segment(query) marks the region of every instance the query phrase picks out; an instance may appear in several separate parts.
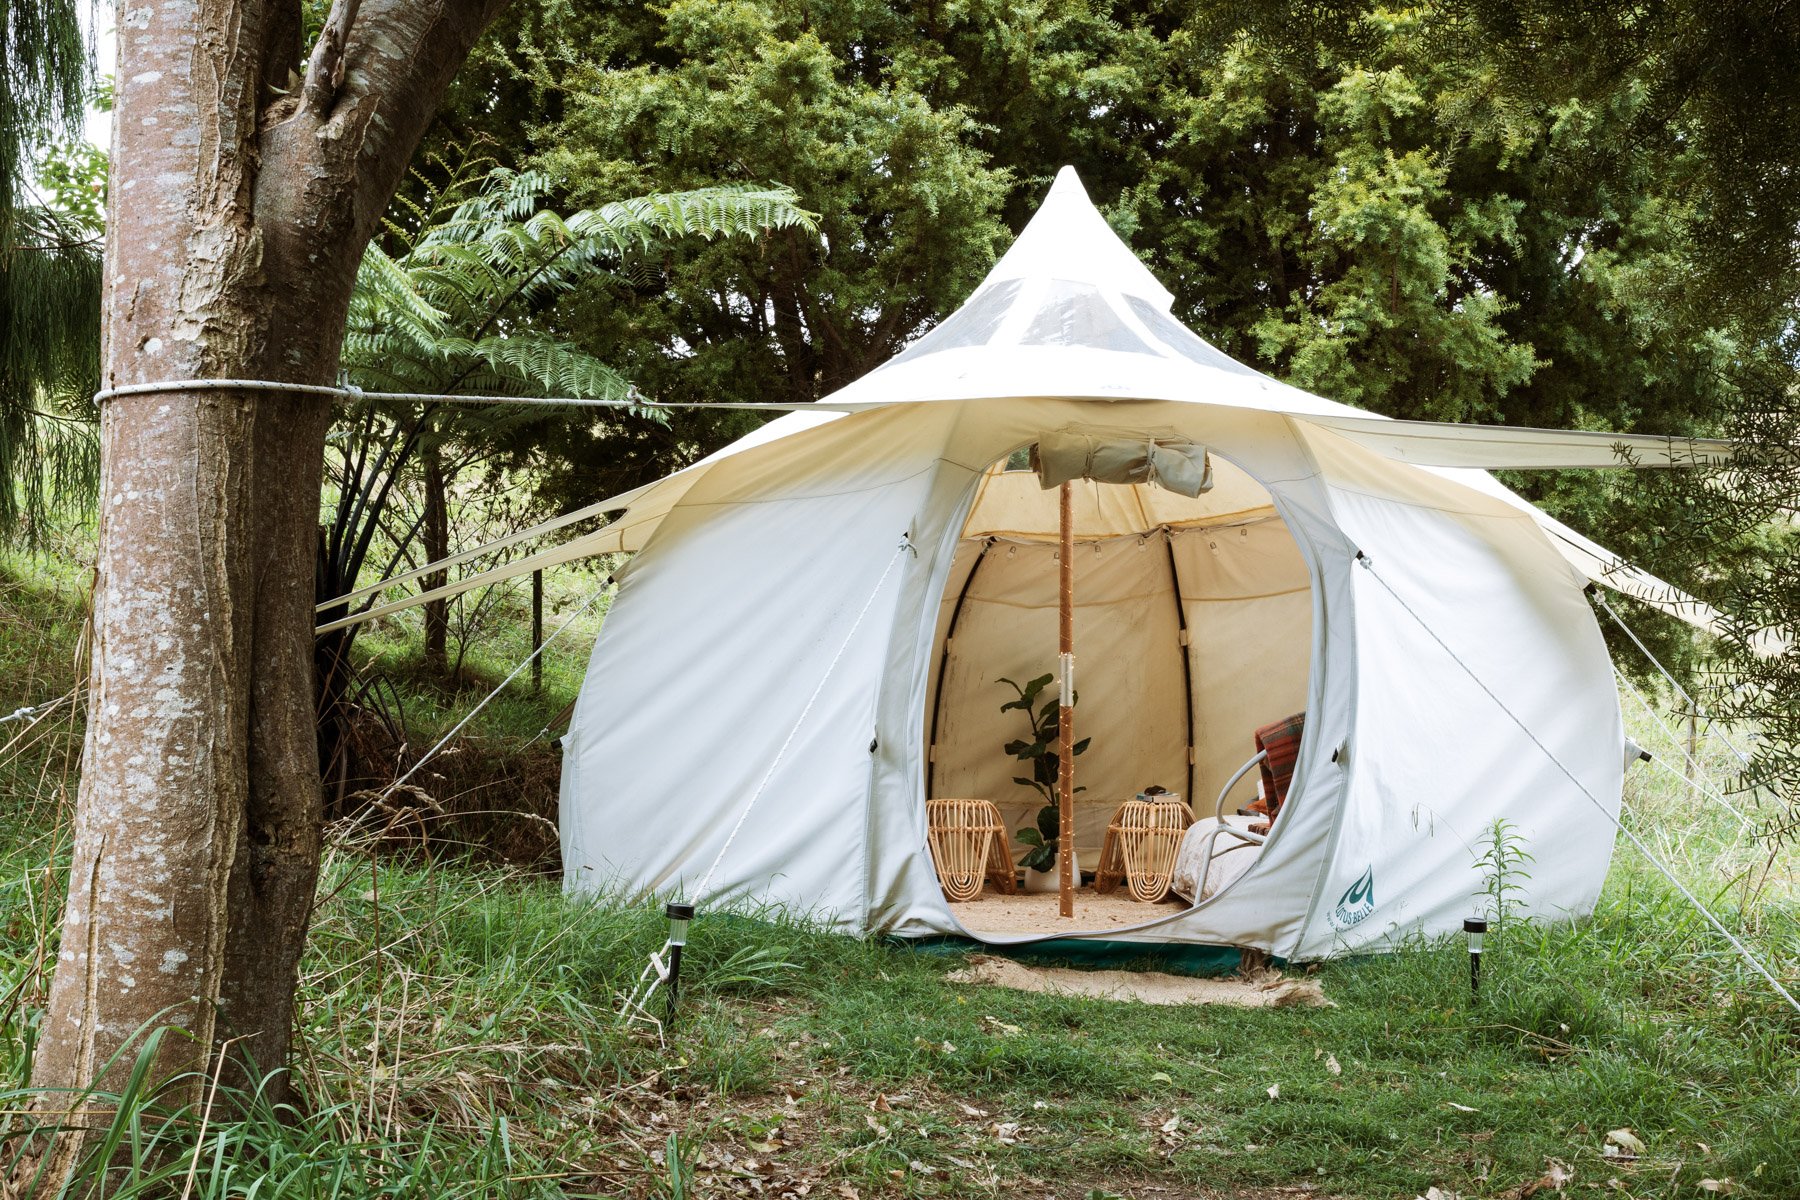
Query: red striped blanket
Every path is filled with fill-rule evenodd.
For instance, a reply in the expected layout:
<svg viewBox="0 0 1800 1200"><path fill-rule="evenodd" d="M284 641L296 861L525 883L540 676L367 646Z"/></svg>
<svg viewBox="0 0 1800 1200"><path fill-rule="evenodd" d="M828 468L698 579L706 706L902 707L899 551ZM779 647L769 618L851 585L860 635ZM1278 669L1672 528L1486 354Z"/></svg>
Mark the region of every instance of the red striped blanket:
<svg viewBox="0 0 1800 1200"><path fill-rule="evenodd" d="M1245 811L1266 814L1270 821L1251 826L1253 832L1266 833L1284 803L1290 789L1303 732L1305 714L1301 712L1257 729L1254 735L1255 746L1260 751L1266 751L1267 756L1260 765L1264 795L1247 807Z"/></svg>

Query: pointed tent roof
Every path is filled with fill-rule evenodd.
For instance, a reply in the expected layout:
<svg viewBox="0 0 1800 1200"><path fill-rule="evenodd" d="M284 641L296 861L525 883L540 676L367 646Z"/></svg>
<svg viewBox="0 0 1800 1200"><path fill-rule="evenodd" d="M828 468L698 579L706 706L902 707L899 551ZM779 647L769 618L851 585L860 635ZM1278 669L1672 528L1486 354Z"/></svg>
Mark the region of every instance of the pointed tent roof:
<svg viewBox="0 0 1800 1200"><path fill-rule="evenodd" d="M1276 411L1326 427L1386 457L1423 466L1543 468L1685 465L1728 460L1734 446L1720 440L1395 420L1296 389L1234 359L1183 325L1170 311L1173 297L1106 223L1070 166L1062 167L1040 209L966 303L891 360L820 402L819 407L849 411L906 402L1033 397L1192 402Z"/></svg>

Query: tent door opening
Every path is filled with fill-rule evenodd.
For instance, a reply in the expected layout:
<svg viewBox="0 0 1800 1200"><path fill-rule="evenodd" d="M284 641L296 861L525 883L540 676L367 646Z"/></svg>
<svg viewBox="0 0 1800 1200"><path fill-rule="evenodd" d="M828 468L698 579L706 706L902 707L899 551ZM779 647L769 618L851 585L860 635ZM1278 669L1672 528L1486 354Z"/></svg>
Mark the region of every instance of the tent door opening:
<svg viewBox="0 0 1800 1200"><path fill-rule="evenodd" d="M988 801L1000 819L987 881L976 900L952 904L953 915L976 937L1095 933L1155 923L1203 899L1173 890L1162 904L1135 901L1127 886L1100 895L1093 885L1107 831L1122 803L1154 787L1177 795L1208 825L1220 790L1253 752L1255 729L1305 709L1313 643L1310 569L1265 487L1215 453L1213 488L1194 499L1151 484L1075 483L1075 737L1092 741L1076 758L1076 854L1084 883L1073 920L1059 917L1055 894L1004 893L1003 871L1022 889L1020 860L1031 848L1017 837L1054 798L1018 780L1034 778L1033 763L1005 750L1008 743L1034 738L1027 713L1002 706L1032 681L1057 672L1059 539L1058 492L1044 487L1021 453L993 463L977 484L941 597L926 695L925 798ZM1258 847L1222 836L1214 866L1198 889L1214 895L1253 865ZM1256 799L1258 772L1249 771L1224 804L1227 815ZM1057 703L1053 683L1038 693L1033 709Z"/></svg>

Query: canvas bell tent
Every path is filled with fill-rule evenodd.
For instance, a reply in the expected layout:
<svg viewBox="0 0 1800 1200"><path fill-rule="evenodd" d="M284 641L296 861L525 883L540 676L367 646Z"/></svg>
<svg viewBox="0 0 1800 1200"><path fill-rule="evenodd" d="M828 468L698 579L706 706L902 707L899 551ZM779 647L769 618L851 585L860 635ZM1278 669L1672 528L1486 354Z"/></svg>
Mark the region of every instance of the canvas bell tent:
<svg viewBox="0 0 1800 1200"><path fill-rule="evenodd" d="M1305 714L1289 794L1264 843L1234 848L1241 869L1196 902L1141 905L1141 920L1084 925L1081 903L1055 936L1258 948L1289 959L1315 959L1457 928L1475 909L1483 841L1504 820L1533 856L1522 905L1536 915L1581 915L1592 908L1609 864L1625 754L1614 674L1584 589L1596 580L1706 622L1708 614L1506 492L1481 468L1647 465L1725 454L1717 443L1387 421L1285 386L1221 354L1170 316L1170 295L1114 235L1066 169L1029 226L965 305L893 360L809 411L783 417L696 466L567 518L614 511L605 528L440 593L589 554L631 550L565 737L560 834L569 889L680 896L706 907L779 904L858 934L980 934L977 909L947 902L929 846L928 799L980 798L1000 812L1006 855L1043 802L1005 746L1028 728L1006 684L1056 672L1061 526L1053 468L1073 475L1073 599L1078 782L1074 846L1091 870L1119 804L1154 785L1181 795L1202 817L1249 754L1259 725ZM1228 814L1257 796L1250 771L1225 803Z"/></svg>

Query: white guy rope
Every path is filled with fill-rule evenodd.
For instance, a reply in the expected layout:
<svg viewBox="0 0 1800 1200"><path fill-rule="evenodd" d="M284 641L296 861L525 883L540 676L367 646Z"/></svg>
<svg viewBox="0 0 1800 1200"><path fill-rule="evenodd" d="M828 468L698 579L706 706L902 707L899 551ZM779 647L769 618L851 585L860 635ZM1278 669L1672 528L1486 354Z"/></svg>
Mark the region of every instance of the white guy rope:
<svg viewBox="0 0 1800 1200"><path fill-rule="evenodd" d="M1403 609L1581 793L1681 893L1706 920L1781 997L1799 1015L1800 1003L1750 949L1718 919L1704 903L1656 856L1636 833L1623 824L1561 761L1537 736L1487 685L1393 588L1374 570L1372 561L1358 551L1357 560Z"/></svg>
<svg viewBox="0 0 1800 1200"><path fill-rule="evenodd" d="M91 400L97 406L109 400L135 396L197 391L224 391L295 394L395 402L426 402L442 404L512 404L532 406L614 408L708 408L781 412L804 411L858 412L864 405L835 405L812 402L798 403L702 401L660 401L639 395L620 399L535 397L366 391L350 385L329 385L245 379L206 379L162 381L123 385L98 391Z"/></svg>
<svg viewBox="0 0 1800 1200"><path fill-rule="evenodd" d="M649 1005L657 990L669 980L670 970L667 960L663 956L672 948L672 942L666 939L660 950L651 953L633 991L623 999L619 1015L623 1024L644 1023L654 1028L660 1046L666 1047L664 1023L649 1011Z"/></svg>
<svg viewBox="0 0 1800 1200"><path fill-rule="evenodd" d="M1745 766L1750 765L1750 758L1735 746L1718 727L1718 723L1712 719L1660 661L1636 633L1611 606L1596 587L1592 592L1594 598L1606 612L1614 623L1620 628L1664 678L1691 707L1696 716L1707 718L1707 735L1715 737Z"/></svg>
<svg viewBox="0 0 1800 1200"><path fill-rule="evenodd" d="M745 823L750 812L764 792L825 687L896 565L912 548L909 537L903 537L899 546L854 620L839 647L753 793L745 804L731 832L699 883L689 895L696 905L703 899L708 885Z"/></svg>
<svg viewBox="0 0 1800 1200"><path fill-rule="evenodd" d="M1691 776L1675 769L1659 756L1651 756L1651 760L1728 810L1747 828L1754 827L1754 822L1723 795L1722 790L1707 786L1715 782L1697 758L1688 753L1680 737L1661 717L1643 694L1621 673L1614 672L1616 680L1624 686L1650 717L1675 746L1692 772Z"/></svg>
<svg viewBox="0 0 1800 1200"><path fill-rule="evenodd" d="M22 707L9 714L0 717L0 724L4 724L33 717L38 714L47 712L59 706L68 697L60 697L35 706Z"/></svg>

